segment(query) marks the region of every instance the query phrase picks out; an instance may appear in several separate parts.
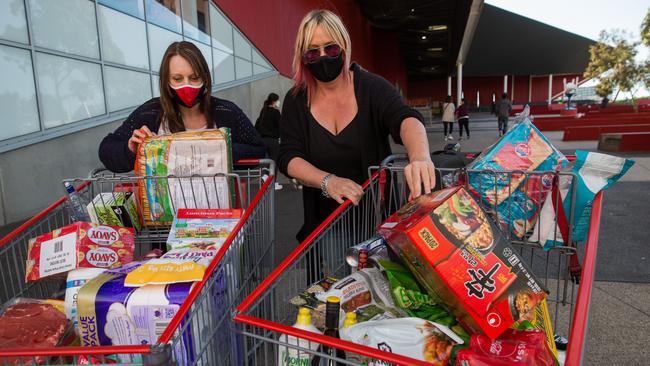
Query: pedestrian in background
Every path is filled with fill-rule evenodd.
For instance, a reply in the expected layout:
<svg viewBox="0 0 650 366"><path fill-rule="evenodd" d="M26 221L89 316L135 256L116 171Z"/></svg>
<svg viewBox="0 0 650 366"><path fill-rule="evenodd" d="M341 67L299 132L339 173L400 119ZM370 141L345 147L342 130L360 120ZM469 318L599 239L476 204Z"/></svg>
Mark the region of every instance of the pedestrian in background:
<svg viewBox="0 0 650 366"><path fill-rule="evenodd" d="M272 160L277 161L280 141L280 137L279 126L281 117L279 96L275 93L270 93L264 102L255 126L258 132L261 136L266 146L268 155ZM275 182L275 189L279 190L283 188L282 184Z"/></svg>
<svg viewBox="0 0 650 366"><path fill-rule="evenodd" d="M512 109L512 105L510 100L508 98L508 94L504 92L502 95L502 98L497 105L496 110L498 119L499 137L503 136L507 131L508 119L510 113Z"/></svg>
<svg viewBox="0 0 650 366"><path fill-rule="evenodd" d="M455 106L452 101L450 94L445 98L445 102L443 105L442 120L444 127L444 131L445 141L449 140L453 140L453 135L452 137L453 129L455 109Z"/></svg>
<svg viewBox="0 0 650 366"><path fill-rule="evenodd" d="M470 138L469 125L469 109L464 97L461 101L461 103L456 110L456 115L459 127L459 140L462 140L463 136L463 128L465 129L468 140Z"/></svg>

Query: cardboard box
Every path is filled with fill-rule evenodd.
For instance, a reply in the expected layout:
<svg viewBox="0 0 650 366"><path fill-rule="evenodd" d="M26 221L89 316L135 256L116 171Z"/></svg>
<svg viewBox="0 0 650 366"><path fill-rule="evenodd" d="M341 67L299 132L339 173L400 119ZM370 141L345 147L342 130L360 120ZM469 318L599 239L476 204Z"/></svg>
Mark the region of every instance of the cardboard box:
<svg viewBox="0 0 650 366"><path fill-rule="evenodd" d="M485 334L494 340L514 323L534 309L536 304L546 297L546 292L527 265L519 257L506 239L466 190L460 186L435 192L412 201L390 217L377 229L391 247L397 253L431 295L440 302L447 305L458 320L474 331Z"/></svg>
<svg viewBox="0 0 650 366"><path fill-rule="evenodd" d="M242 213L242 209L179 209L173 221L167 241L168 250L184 248L208 249L217 250L222 246L241 218Z"/></svg>
<svg viewBox="0 0 650 366"><path fill-rule="evenodd" d="M115 227L84 222L76 222L69 225L29 240L26 265L26 281L34 281L41 278L64 273L77 268L115 268L133 261L134 249L134 230L130 228Z"/></svg>

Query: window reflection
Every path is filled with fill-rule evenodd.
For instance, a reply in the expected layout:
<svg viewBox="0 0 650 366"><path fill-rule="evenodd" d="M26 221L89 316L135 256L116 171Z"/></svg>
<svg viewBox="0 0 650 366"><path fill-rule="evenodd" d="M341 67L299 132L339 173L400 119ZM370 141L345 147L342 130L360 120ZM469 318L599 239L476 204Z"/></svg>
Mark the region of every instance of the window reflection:
<svg viewBox="0 0 650 366"><path fill-rule="evenodd" d="M139 18L144 20L144 10L142 0L98 0L98 3L105 5L114 9L122 12Z"/></svg>
<svg viewBox="0 0 650 366"><path fill-rule="evenodd" d="M181 33L181 20L180 15L181 13L180 0L146 0L146 13L148 22L155 24L178 33Z"/></svg>
<svg viewBox="0 0 650 366"><path fill-rule="evenodd" d="M209 5L208 0L183 0L183 16L184 20L183 27L185 35L191 38L210 45L210 38L208 34L209 27L208 26L208 19Z"/></svg>
<svg viewBox="0 0 650 366"><path fill-rule="evenodd" d="M0 140L22 135L40 130L34 86L31 57L29 51L7 46L0 46L0 80L0 108L3 112L0 124Z"/></svg>

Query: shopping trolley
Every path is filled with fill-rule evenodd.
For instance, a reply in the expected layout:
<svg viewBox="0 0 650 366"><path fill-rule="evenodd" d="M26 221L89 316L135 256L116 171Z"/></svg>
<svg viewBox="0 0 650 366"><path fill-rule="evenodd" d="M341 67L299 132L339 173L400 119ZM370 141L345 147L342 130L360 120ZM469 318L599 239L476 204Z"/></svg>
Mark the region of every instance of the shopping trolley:
<svg viewBox="0 0 650 366"><path fill-rule="evenodd" d="M45 349L0 349L0 365L19 365L54 364L59 365L98 364L163 365L241 365L243 344L241 336L232 331L232 313L234 308L272 269L274 250L274 181L275 163L270 160L251 160L237 161L234 173L210 176L166 177L120 175L98 170L93 171L88 178L66 180L76 186L78 193L90 202L100 193L112 193L131 190L137 195L136 186L146 184L168 188L173 185L181 196L171 200L174 210L180 207L195 208L223 208L213 195L218 185L229 184L236 191L235 207L244 209L241 219L226 240L207 269L203 280L195 284L171 321L156 327L157 343L144 345L84 347L67 346ZM25 264L28 240L71 223L64 196L23 224L0 241L1 304L16 298L50 298L65 290L65 278L45 279L25 284ZM136 230L136 259L154 248L164 247L170 228L169 224L149 226ZM141 215L148 214L138 206Z"/></svg>
<svg viewBox="0 0 650 366"><path fill-rule="evenodd" d="M375 228L389 215L408 201L409 193L403 174L407 161L405 156L393 156L386 159L380 166L369 169L370 178L363 186L365 193L358 205L354 206L348 201L339 207L275 269L273 273L238 306L235 320L246 339L246 363L252 365L277 364L278 349L286 347L330 360L327 355L319 351L317 345L324 345L344 350L348 354L364 358L377 365L428 365L422 361L345 341L293 328L297 310L288 300L308 287L305 274L310 270L309 258L316 256L322 258L321 275L342 278L352 272L344 257L347 248L375 235ZM566 351L560 351L559 358L566 365L580 365L585 348L590 298L594 275L602 197L599 193L593 203L588 239L584 246L584 252L568 244L558 244L545 252L531 235L532 228L527 228L527 235L520 239L512 234L509 227L502 230L523 259L528 263L550 293L547 299L550 314L555 333L567 337L569 342ZM539 174L550 174L553 179L577 179L573 173L545 172L504 172L457 170L440 171L443 182L447 185L467 184L467 178L473 174L486 174L501 182L516 179L527 181ZM574 256L582 258L581 280L578 284L568 267ZM307 347L279 341L281 333L310 341ZM494 220L499 220L499 211L494 209L482 197L481 204ZM355 364L347 359L334 359L338 364ZM573 226L573 203L568 225ZM575 191L569 191L568 198L575 200Z"/></svg>

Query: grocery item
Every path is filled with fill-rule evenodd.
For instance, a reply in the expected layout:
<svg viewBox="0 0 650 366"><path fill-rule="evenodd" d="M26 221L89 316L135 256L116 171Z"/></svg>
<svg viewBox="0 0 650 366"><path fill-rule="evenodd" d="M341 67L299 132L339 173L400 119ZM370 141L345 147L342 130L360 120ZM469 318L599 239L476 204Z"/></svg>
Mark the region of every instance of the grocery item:
<svg viewBox="0 0 650 366"><path fill-rule="evenodd" d="M290 299L289 302L293 305L299 307L305 307L309 309L311 313L311 320L313 325L319 329L323 329L325 325L325 303L317 298L317 294L322 293L331 288L333 284L337 282L337 279L332 277L327 277L309 286L305 291L304 291Z"/></svg>
<svg viewBox="0 0 650 366"><path fill-rule="evenodd" d="M589 221L591 214L591 205L597 193L608 188L621 178L634 164L633 160L600 153L576 150L576 159L571 168L571 172L575 174L576 178L572 180L570 175L561 175L558 185L558 191L562 201L562 207L567 217L571 213L571 194L574 183L576 192L573 210L574 219L572 236L571 240L580 242L586 240L589 226ZM563 245L564 241L561 228L557 227L558 221L555 216L554 197L550 191L541 210L541 218L532 235L532 240L538 241L547 249L555 245Z"/></svg>
<svg viewBox="0 0 650 366"><path fill-rule="evenodd" d="M148 137L139 147L136 158L135 173L140 176L173 177L167 178L152 178L139 181L139 197L142 201L143 218L145 226L168 225L172 222L175 211L180 208L232 208L234 203L234 192L232 180L218 174L232 173L231 141L229 128L223 128L212 130L182 132L166 135ZM193 175L202 175L211 177L190 177Z"/></svg>
<svg viewBox="0 0 650 366"><path fill-rule="evenodd" d="M139 267L135 263L124 268L106 271L88 282L79 290L77 300L78 328L82 346L115 345L149 345L154 344L177 312L191 290L193 283L181 283L165 285L150 285L139 287L128 287L123 284L128 273ZM121 355L123 362L130 362L132 357ZM185 344L178 344L177 353Z"/></svg>
<svg viewBox="0 0 650 366"><path fill-rule="evenodd" d="M537 329L542 331L545 335L548 348L556 359L557 357L557 347L554 334L547 301L545 298L544 300L540 301L525 319L515 323L512 328L514 329L525 330Z"/></svg>
<svg viewBox="0 0 650 366"><path fill-rule="evenodd" d="M58 345L64 337L68 323L64 313L51 304L39 301L30 302L20 301L8 306L0 317L0 349L16 348L21 349L29 349L50 348ZM3 357L2 364L14 366L27 364L32 365L32 361L36 364L44 364L48 358L41 356L27 359L14 357Z"/></svg>
<svg viewBox="0 0 650 366"><path fill-rule="evenodd" d="M555 359L547 348L544 333L539 330L507 330L502 336L495 340L490 339L484 335L472 334L469 348L458 351L457 356L457 364L464 365L464 364L480 366L507 366L511 365L522 366L554 366L557 364Z"/></svg>
<svg viewBox="0 0 650 366"><path fill-rule="evenodd" d="M329 296L326 300L326 315L324 335L335 338L340 338L339 329L340 317L339 319L341 309L340 302L340 298L333 296ZM345 351L339 348L336 348L325 345L320 345L318 348L319 352L328 356L327 359L317 355L313 356L312 365L324 366L343 365L343 363L332 361L336 358L346 360L346 355Z"/></svg>
<svg viewBox="0 0 650 366"><path fill-rule="evenodd" d="M550 189L553 178L552 172L568 163L566 157L554 147L530 121L527 119L512 128L502 139L482 152L467 168L467 174L470 191L484 203L496 210L501 224L504 229L520 239L535 225L543 200ZM525 174L525 172L537 172L537 174Z"/></svg>
<svg viewBox="0 0 650 366"><path fill-rule="evenodd" d="M147 261L127 275L124 284L127 286L141 286L153 284L168 284L186 282L194 282L202 280L206 270L211 261L215 257L217 252L213 250L191 249L177 249L171 250L164 254L159 258L154 258Z"/></svg>
<svg viewBox="0 0 650 366"><path fill-rule="evenodd" d="M546 292L527 265L523 262L498 229L488 218L470 194L462 186L443 190L422 196L410 202L386 220L378 229L392 249L397 252L436 304L444 304L461 323L475 332L483 333L492 338L496 338L546 296Z"/></svg>
<svg viewBox="0 0 650 366"><path fill-rule="evenodd" d="M133 260L134 246L134 230L130 228L115 227L106 225L101 225L84 222L76 222L69 225L29 240L26 265L26 281L34 281L44 277L64 273L77 268L116 268Z"/></svg>
<svg viewBox="0 0 650 366"><path fill-rule="evenodd" d="M369 255L373 253L382 246L385 246L385 241L379 236L375 236L361 243L354 246L348 248L346 252L346 261L351 268L356 268L358 265L358 259L360 250L363 249L367 251Z"/></svg>
<svg viewBox="0 0 650 366"><path fill-rule="evenodd" d="M167 241L167 246L169 250L184 248L207 249L218 250L234 229L242 215L242 209L179 209L172 224Z"/></svg>
<svg viewBox="0 0 650 366"><path fill-rule="evenodd" d="M334 296L340 299L340 307L345 312L353 311L357 313L357 320L361 322L373 319L381 319L398 317L404 315L396 307L390 294L390 285L378 268L364 268L334 283L327 291L316 293L316 298L324 303L329 297Z"/></svg>
<svg viewBox="0 0 650 366"><path fill-rule="evenodd" d="M388 319L359 323L348 328L341 334L343 339L388 352L402 355L431 363L435 365L445 366L448 362L452 348L456 344L461 344L465 342L446 326L418 318L407 317L398 319Z"/></svg>
<svg viewBox="0 0 650 366"><path fill-rule="evenodd" d="M86 208L87 201L80 195L76 191L73 185L69 182L64 182L64 186L68 195L68 199L67 203L70 215L71 221L83 221L87 222L90 221L88 212Z"/></svg>
<svg viewBox="0 0 650 366"><path fill-rule="evenodd" d="M278 361L277 365L309 365L311 361L311 354L308 353L295 348L279 346L278 353ZM322 332L312 325L311 320L310 310L306 308L299 308L297 319L293 327L307 331L321 334ZM279 338L280 344L294 345L298 347L315 351L318 349L318 343L283 334Z"/></svg>
<svg viewBox="0 0 650 366"><path fill-rule="evenodd" d="M97 268L80 268L68 272L66 284L65 301L65 314L67 318L73 322L74 329L77 330L77 298L79 290L85 283L103 273L105 269Z"/></svg>
<svg viewBox="0 0 650 366"><path fill-rule="evenodd" d="M350 328L349 327L358 323L357 320L357 316L355 312L347 312L345 315L344 326L342 327L346 328Z"/></svg>
<svg viewBox="0 0 650 366"><path fill-rule="evenodd" d="M90 220L94 223L114 226L135 228L137 230L141 230L141 223L137 208L135 194L131 192L104 192L97 195L92 202L87 205L87 210L90 215Z"/></svg>

